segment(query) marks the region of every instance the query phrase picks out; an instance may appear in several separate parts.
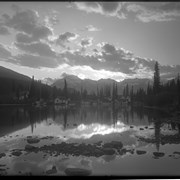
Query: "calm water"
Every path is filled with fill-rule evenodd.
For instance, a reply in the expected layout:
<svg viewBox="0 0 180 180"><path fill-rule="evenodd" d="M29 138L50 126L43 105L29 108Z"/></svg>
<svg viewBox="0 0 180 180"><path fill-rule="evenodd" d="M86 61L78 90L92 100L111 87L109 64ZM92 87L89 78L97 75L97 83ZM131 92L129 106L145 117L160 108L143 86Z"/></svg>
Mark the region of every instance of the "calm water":
<svg viewBox="0 0 180 180"><path fill-rule="evenodd" d="M53 106L40 109L28 107L0 107L0 175L18 175L23 174L44 175L48 174L53 175L65 175L65 170L72 167L88 169L93 173L90 175L129 175L172 175L180 175L180 124L176 123L167 123L168 115L158 111L154 111L145 109L119 108L112 110L112 107L77 107L65 109L57 106ZM40 141L30 144L40 149L36 152L30 151L26 151L25 147L28 143L27 138L38 138ZM110 152L106 153L104 151L107 146ZM112 143L121 144L118 148ZM19 154L12 153L19 150ZM54 168L54 171L49 171Z"/></svg>

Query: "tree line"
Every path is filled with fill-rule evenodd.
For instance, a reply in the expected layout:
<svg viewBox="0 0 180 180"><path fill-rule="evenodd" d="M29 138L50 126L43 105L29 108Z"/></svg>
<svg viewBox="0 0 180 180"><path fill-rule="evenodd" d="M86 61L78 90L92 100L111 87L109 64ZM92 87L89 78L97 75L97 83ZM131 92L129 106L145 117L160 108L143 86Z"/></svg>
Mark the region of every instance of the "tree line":
<svg viewBox="0 0 180 180"><path fill-rule="evenodd" d="M30 81L10 79L4 78L0 78L1 87L0 90L0 104L12 103L19 103L26 104L34 102L38 100L42 99L47 102L53 102L56 97L60 97L69 98L73 101L79 101L77 102L86 101L90 101L111 102L120 101L122 97L131 99L131 105L159 106L180 106L180 79L178 74L176 78L171 80L166 83L161 83L160 75L159 66L158 62L155 63L154 71L153 84L148 83L147 88L140 88L134 91L134 87L127 84L123 89L123 93L118 95L118 89L117 82L114 80L112 85L107 85L99 87L97 83L97 90L88 93L87 89L83 88L83 86L80 87L80 91L72 88L69 88L66 79L64 79L64 87L61 89L54 86L54 87L42 83L38 80L35 80L33 75Z"/></svg>
<svg viewBox="0 0 180 180"><path fill-rule="evenodd" d="M151 106L156 106L160 107L165 106L170 106L179 107L180 105L180 78L178 73L177 77L163 84L162 82L161 84L160 75L159 66L158 62L155 63L154 72L153 83L151 86L149 82L148 85L146 89L139 88L136 92L133 92L133 87L131 87L131 91L129 93L128 86L124 89L124 93L125 95L129 95L131 97L132 103L136 104L138 103L142 105Z"/></svg>

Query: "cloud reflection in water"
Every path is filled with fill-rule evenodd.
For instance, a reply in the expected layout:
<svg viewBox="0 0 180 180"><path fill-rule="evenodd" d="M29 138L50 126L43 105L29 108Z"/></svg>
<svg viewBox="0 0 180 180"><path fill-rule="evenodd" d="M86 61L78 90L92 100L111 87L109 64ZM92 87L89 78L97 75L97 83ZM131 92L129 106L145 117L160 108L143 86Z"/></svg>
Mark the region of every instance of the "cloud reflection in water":
<svg viewBox="0 0 180 180"><path fill-rule="evenodd" d="M68 129L63 132L61 132L62 134L57 137L60 137L61 139L62 135L66 137L65 140L72 138L77 139L88 139L95 135L104 135L114 133L120 133L125 131L129 129L130 128L123 123L119 121L115 124L117 125L108 125L96 123L93 123L89 125L81 124L76 127L77 128L72 129Z"/></svg>

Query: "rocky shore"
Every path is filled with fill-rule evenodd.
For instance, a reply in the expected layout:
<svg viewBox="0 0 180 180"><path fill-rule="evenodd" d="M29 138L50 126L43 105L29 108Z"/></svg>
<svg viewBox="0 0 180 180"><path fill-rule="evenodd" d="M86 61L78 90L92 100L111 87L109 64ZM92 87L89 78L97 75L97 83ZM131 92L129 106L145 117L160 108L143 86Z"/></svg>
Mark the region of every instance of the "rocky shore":
<svg viewBox="0 0 180 180"><path fill-rule="evenodd" d="M74 157L97 158L108 156L112 156L119 157L127 155L134 156L140 156L138 157L146 156L150 156L154 159L160 159L166 157L176 159L180 159L180 152L176 150L170 154L166 154L165 152L161 152L157 151L150 152L146 149L137 148L134 146L126 146L120 141L113 141L107 142L99 141L92 143L82 143L84 142L79 143L57 140L57 137L51 136L37 137L39 136L29 136L21 138L18 137L23 143L24 144L20 147L14 148L7 151L0 151L0 175L7 175L8 166L4 163L2 163L1 159L18 157L25 157L31 154L42 154L44 159L47 157L52 157L57 158L61 156L70 157L68 156ZM73 176L83 176L94 175L91 169L82 168L76 167L66 167L64 170L64 175ZM162 135L159 142L161 145L170 144L180 144L180 134L174 134L172 135ZM136 136L137 141L144 143L151 144L157 144L157 139L149 137ZM58 170L55 164L52 167L44 171L45 175L54 175L58 174ZM155 130L150 126L143 126L138 128L138 132L144 132L149 129L150 130ZM132 132L136 129L134 125L129 126L129 128ZM24 175L33 175L31 173ZM11 138L13 136L8 136Z"/></svg>

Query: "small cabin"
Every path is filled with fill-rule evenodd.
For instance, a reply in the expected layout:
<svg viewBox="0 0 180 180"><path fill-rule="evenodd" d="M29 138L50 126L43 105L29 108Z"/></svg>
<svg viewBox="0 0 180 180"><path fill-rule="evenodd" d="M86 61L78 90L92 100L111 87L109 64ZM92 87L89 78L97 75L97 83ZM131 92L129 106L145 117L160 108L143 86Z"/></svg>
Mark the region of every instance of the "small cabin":
<svg viewBox="0 0 180 180"><path fill-rule="evenodd" d="M56 99L55 97L54 104L59 105L68 105L70 101L69 97L67 100L65 97L57 97Z"/></svg>
<svg viewBox="0 0 180 180"><path fill-rule="evenodd" d="M121 97L119 100L122 106L123 105L129 105L131 101L130 97Z"/></svg>
<svg viewBox="0 0 180 180"><path fill-rule="evenodd" d="M60 104L61 103L61 99L57 97L56 99L55 97L54 103L56 104Z"/></svg>

